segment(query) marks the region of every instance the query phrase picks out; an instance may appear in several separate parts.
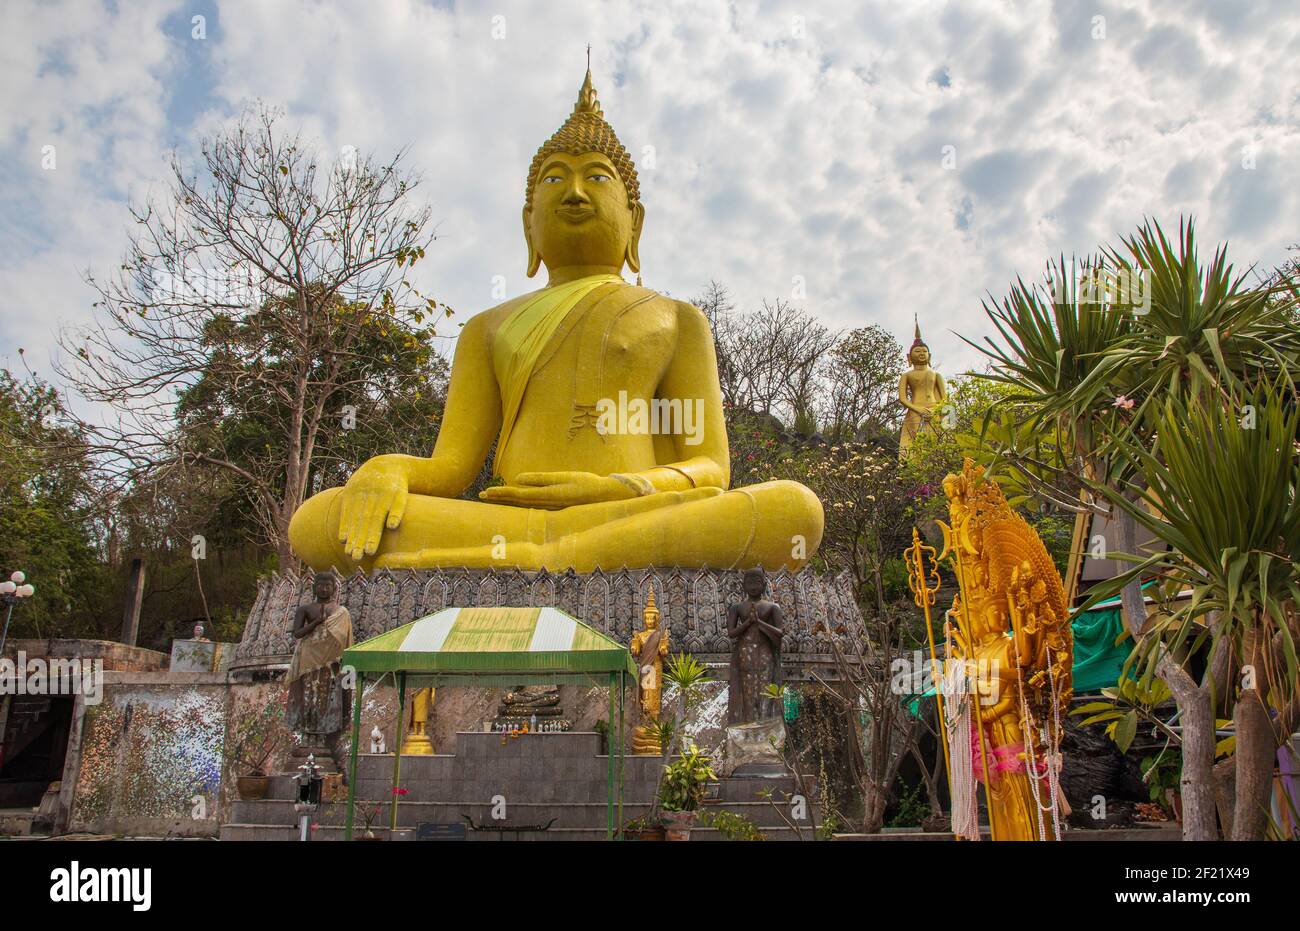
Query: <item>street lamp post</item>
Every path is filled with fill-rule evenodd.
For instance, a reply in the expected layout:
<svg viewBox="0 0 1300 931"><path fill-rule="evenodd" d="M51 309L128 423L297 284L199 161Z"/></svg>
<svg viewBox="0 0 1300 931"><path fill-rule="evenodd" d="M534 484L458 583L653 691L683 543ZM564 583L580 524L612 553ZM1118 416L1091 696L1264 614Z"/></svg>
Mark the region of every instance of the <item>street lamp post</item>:
<svg viewBox="0 0 1300 931"><path fill-rule="evenodd" d="M7 605L6 618L3 631L0 635L0 654L2 656L5 644L14 606L20 599L31 597L34 593L34 586L26 582L25 573L20 570L12 573L10 579L0 583L0 601Z"/></svg>
<svg viewBox="0 0 1300 931"><path fill-rule="evenodd" d="M298 767L298 774L294 777L298 790L298 798L294 807L299 816L300 840L307 841L311 840L310 824L312 814L318 809L321 799L321 790L323 782L323 768L315 763L314 754L309 754L306 762Z"/></svg>

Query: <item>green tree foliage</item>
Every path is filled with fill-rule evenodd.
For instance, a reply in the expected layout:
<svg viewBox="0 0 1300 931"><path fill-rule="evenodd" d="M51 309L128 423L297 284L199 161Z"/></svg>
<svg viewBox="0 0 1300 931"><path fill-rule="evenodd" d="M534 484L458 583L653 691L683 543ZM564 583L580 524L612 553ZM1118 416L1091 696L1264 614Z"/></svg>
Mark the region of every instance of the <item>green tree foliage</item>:
<svg viewBox="0 0 1300 931"><path fill-rule="evenodd" d="M84 459L65 451L75 445L75 429L64 415L60 398L52 388L35 378L20 380L6 370L0 370L0 570L4 577L21 568L35 588L35 595L16 607L9 636L99 635L99 613L109 574L96 547L96 525L91 515L96 490L88 483Z"/></svg>

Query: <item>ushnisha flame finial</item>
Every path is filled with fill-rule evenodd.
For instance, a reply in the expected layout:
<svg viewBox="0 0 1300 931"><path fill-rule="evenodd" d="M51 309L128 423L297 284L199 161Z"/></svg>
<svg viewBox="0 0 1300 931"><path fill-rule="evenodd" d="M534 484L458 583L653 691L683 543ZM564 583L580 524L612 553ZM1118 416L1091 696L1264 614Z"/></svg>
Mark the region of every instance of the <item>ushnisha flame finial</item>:
<svg viewBox="0 0 1300 931"><path fill-rule="evenodd" d="M631 157L604 116L593 83L589 66L572 112L566 121L536 153L529 168L526 197L526 208L531 208L533 190L542 166L550 155L561 152L572 155L595 152L605 155L616 170L627 191L630 203L639 203L639 185L635 166Z"/></svg>

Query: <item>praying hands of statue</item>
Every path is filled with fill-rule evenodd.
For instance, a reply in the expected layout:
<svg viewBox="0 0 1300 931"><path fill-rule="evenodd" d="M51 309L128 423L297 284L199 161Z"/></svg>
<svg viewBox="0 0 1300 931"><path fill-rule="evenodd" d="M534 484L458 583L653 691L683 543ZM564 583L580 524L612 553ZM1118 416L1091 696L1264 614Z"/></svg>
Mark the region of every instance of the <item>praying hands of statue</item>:
<svg viewBox="0 0 1300 931"><path fill-rule="evenodd" d="M772 641L775 645L779 645L783 636L783 629L779 626L780 616L779 608L774 607L773 612L779 625L774 625L762 620L757 613L757 603L751 601L748 615L744 620L740 620L740 612L736 611L736 623L729 625L728 636L732 639L737 639L751 626L755 626Z"/></svg>

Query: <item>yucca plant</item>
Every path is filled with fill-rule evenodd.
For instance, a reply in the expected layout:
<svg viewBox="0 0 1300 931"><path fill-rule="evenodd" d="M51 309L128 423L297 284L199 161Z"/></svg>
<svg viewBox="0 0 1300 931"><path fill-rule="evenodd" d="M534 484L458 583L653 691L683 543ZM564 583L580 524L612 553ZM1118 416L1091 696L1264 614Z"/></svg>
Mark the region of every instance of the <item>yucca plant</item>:
<svg viewBox="0 0 1300 931"><path fill-rule="evenodd" d="M1193 222L1180 222L1177 250L1157 223L1147 223L1134 235L1123 239L1123 250L1107 249L1108 262L1124 278L1140 277L1149 295L1145 312L1134 315L1134 326L1102 358L1094 378L1123 387L1136 404L1131 420L1140 422L1152 404L1158 414L1162 399L1169 396L1226 397L1278 376L1290 381L1296 370L1296 334L1289 322L1289 301L1278 299L1284 290L1279 287L1256 287L1247 283L1248 272L1236 273L1221 245L1208 266L1200 266Z"/></svg>
<svg viewBox="0 0 1300 931"><path fill-rule="evenodd" d="M1060 440L1059 458L1051 464L1062 478L1071 473L1099 475L1101 438L1109 429L1112 394L1107 394L1106 380L1097 374L1108 354L1133 330L1132 306L1116 302L1099 302L1079 282L1106 279L1112 274L1103 256L1066 260L1063 256L1047 265L1042 281L1027 283L1020 277L999 306L986 301L983 307L1001 340L985 337L982 344L965 340L991 359L992 370L979 376L1009 385L1015 391L995 404L996 409L1012 411L1031 437L1053 432ZM1015 462L1021 450L1008 444L1000 450Z"/></svg>
<svg viewBox="0 0 1300 931"><path fill-rule="evenodd" d="M1099 490L1113 491L1133 506L1146 482L1139 450L1153 461L1162 461L1162 441L1170 432L1158 429L1166 400L1219 400L1274 378L1292 384L1300 356L1295 328L1286 326L1297 297L1280 286L1253 288L1228 263L1222 248L1205 268L1198 260L1193 222L1180 223L1177 248L1157 223L1148 222L1116 249L1068 267L1063 259L1049 267L1048 283L1032 288L1019 281L999 307L985 307L1002 340L978 347L993 361L992 377L1020 388L1011 408L1034 431L1056 426L1061 454L1055 466L1060 485L1045 492L1059 503L1077 491L1076 508L1096 510ZM1184 838L1209 840L1217 836L1213 793L1214 725L1208 679L1194 680L1180 653L1157 648L1146 655L1148 663L1173 691L1184 727ZM1147 622L1140 570L1126 575L1122 594L1125 622L1135 637ZM1102 495L1114 514L1118 549L1136 552L1136 507L1116 508L1114 495ZM1124 285L1107 294L1089 294L1075 284L1075 277ZM1003 448L1000 453L1014 468L1021 463L1039 466L1022 448Z"/></svg>
<svg viewBox="0 0 1300 931"><path fill-rule="evenodd" d="M1109 597L1138 577L1156 575L1169 610L1146 629L1129 665L1147 683L1169 657L1206 650L1211 657L1227 657L1225 685L1235 721L1235 800L1231 836L1235 839L1262 839L1275 751L1300 722L1300 674L1295 641L1300 637L1296 609L1300 602L1300 456L1296 453L1300 414L1293 389L1282 381L1248 395L1204 398L1169 395L1152 417L1157 439L1151 450L1134 445L1128 451L1145 487L1122 490L1094 483L1095 490L1169 548L1135 561L1133 568L1089 592L1089 603ZM1174 601L1179 593L1190 593L1190 598Z"/></svg>

